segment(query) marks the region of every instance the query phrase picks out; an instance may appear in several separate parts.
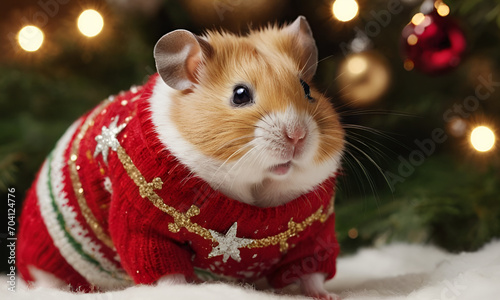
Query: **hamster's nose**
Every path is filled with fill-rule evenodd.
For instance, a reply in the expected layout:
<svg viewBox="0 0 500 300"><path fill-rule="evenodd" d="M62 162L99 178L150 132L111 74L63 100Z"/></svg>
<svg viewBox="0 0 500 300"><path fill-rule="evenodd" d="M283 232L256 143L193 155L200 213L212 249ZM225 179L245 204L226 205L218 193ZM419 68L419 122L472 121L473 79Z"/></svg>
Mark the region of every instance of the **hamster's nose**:
<svg viewBox="0 0 500 300"><path fill-rule="evenodd" d="M288 140L292 145L296 145L303 141L305 138L307 134L307 132L305 128L301 126L297 126L295 127L286 127L285 131L285 135Z"/></svg>

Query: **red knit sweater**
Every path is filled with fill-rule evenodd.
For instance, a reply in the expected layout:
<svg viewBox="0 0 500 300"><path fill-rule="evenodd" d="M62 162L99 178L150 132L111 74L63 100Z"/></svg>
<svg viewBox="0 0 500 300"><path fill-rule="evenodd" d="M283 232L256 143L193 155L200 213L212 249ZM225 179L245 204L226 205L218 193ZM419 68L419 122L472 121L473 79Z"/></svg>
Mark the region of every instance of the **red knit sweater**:
<svg viewBox="0 0 500 300"><path fill-rule="evenodd" d="M328 278L333 278L338 247L334 233L333 198L335 181L332 177L309 193L278 207L260 208L233 200L210 188L208 184L196 177L170 153L160 141L152 123L148 100L157 78L156 74L143 86L110 98L75 123L60 140L40 171L24 204L18 240L18 266L25 280L32 280L26 266L31 265L53 273L73 286L89 290L93 286L109 289L137 283L152 283L167 274L181 273L191 280L223 279L253 281L266 276L272 286L281 287L294 282L302 275L317 272L326 273Z"/></svg>

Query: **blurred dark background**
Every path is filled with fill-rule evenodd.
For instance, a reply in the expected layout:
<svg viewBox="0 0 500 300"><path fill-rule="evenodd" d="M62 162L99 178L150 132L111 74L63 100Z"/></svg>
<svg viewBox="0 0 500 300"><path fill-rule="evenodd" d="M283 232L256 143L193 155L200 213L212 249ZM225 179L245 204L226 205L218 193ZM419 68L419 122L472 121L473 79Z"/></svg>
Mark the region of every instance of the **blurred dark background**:
<svg viewBox="0 0 500 300"><path fill-rule="evenodd" d="M0 188L3 206L0 211L0 271L7 271L8 188L15 188L16 214L21 212L22 200L39 167L65 129L76 119L108 96L142 83L155 71L152 51L157 39L171 30L182 28L200 34L206 29L222 28L241 34L270 22L284 23L293 21L298 15L304 15L310 24L319 50L320 61L314 84L332 99L346 129L348 145L336 200L337 232L343 255L363 246L380 245L396 241L435 244L450 251L474 250L500 235L500 165L498 145L486 151L477 151L471 143L471 131L478 126L486 126L495 134L500 133L500 76L498 72L500 56L500 4L496 1L478 1L358 0L359 11L352 20L343 22L334 17L331 0L288 1L196 0L179 1L165 0L117 0L101 1L45 0L35 1L18 0L1 2L0 47ZM77 19L84 9L94 9L102 15L104 27L94 38L82 35L77 26ZM26 25L36 25L44 34L43 44L37 51L29 52L22 49L19 42L31 38L33 32L24 36L17 34ZM492 137L481 135L478 143L488 144ZM338 0L348 9L355 0Z"/></svg>

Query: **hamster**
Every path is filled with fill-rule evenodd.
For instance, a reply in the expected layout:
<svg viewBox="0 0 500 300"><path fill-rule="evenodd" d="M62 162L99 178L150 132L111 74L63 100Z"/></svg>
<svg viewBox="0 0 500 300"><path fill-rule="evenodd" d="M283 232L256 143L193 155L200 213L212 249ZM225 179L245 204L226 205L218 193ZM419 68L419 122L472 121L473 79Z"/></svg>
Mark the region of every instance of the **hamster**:
<svg viewBox="0 0 500 300"><path fill-rule="evenodd" d="M328 99L314 88L311 83L317 67L317 49L307 20L302 16L284 27L272 26L252 31L244 37L224 32L209 31L201 37L185 30L176 30L163 36L155 46L154 55L158 72L143 86L110 98L74 123L60 140L44 164L27 196L21 217L18 252L18 267L25 281L36 281L40 270L58 278L61 282L86 291L115 289L137 284L150 284L166 282L195 282L209 279L251 282L264 278L276 289L298 281L306 295L327 299L331 298L321 284L335 274L335 259L339 251L334 232L333 200L336 174L340 166L344 145L344 133L337 114Z"/></svg>
<svg viewBox="0 0 500 300"><path fill-rule="evenodd" d="M237 37L224 33L220 34L210 33L204 38L197 37L186 31L179 30L166 35L159 40L155 48L155 57L159 74L167 85L160 84L152 99L153 119L162 140L172 153L213 187L233 198L243 202L261 207L278 206L307 192L338 170L343 143L343 133L337 116L326 98L309 85L316 70L317 60L317 50L308 25L304 18L299 18L295 23L280 31L273 28L255 31L246 37ZM286 37L296 34L296 41Z"/></svg>

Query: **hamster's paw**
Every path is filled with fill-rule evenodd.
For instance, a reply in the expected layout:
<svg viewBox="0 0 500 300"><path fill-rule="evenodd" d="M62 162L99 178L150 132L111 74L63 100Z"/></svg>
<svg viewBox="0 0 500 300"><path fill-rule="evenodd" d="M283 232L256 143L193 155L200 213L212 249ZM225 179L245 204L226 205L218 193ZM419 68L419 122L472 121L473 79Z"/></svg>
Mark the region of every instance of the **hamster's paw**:
<svg viewBox="0 0 500 300"><path fill-rule="evenodd" d="M327 294L315 295L307 295L309 296L315 298L313 299L324 300L341 300L340 296L339 296L335 294L331 294L325 293Z"/></svg>
<svg viewBox="0 0 500 300"><path fill-rule="evenodd" d="M322 300L341 300L340 296L336 295L337 294L329 293L324 287L325 274L316 273L312 273L314 274L310 274L302 276L300 285L303 293L307 296Z"/></svg>
<svg viewBox="0 0 500 300"><path fill-rule="evenodd" d="M311 297L318 300L341 300L340 296L337 295L333 293L329 293L329 292L322 288L322 290L321 291L317 290L313 291L305 292L304 293L306 296Z"/></svg>
<svg viewBox="0 0 500 300"><path fill-rule="evenodd" d="M182 274L169 274L160 278L157 282L158 285L172 285L187 284L187 282L185 276Z"/></svg>

